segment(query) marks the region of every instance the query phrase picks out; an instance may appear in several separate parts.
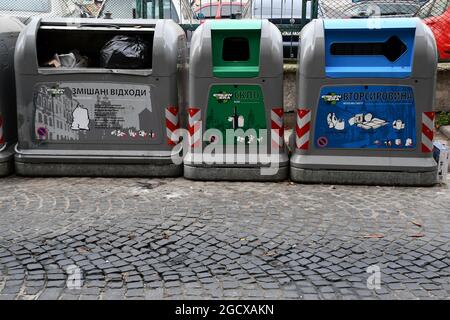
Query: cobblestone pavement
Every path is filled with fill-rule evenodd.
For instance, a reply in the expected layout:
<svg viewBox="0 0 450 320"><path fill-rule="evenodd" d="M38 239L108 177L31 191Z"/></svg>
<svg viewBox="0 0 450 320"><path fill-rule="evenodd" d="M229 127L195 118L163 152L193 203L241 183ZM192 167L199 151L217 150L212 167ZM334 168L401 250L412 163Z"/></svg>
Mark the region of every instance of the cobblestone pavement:
<svg viewBox="0 0 450 320"><path fill-rule="evenodd" d="M419 188L307 185L288 183L205 183L174 179L126 179L54 178L49 179L9 177L0 181L0 299L175 299L182 298L205 299L217 298L290 299L380 299L393 298L450 299L450 192L449 187ZM82 269L84 282L81 289L67 289L67 268L73 264ZM381 270L381 290L367 289L367 266L378 265Z"/></svg>

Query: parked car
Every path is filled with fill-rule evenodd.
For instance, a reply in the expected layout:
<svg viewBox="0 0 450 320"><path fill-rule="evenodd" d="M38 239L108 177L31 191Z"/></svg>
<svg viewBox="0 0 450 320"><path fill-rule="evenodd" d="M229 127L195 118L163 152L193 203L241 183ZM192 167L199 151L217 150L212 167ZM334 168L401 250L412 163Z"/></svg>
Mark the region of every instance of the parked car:
<svg viewBox="0 0 450 320"><path fill-rule="evenodd" d="M218 2L210 2L203 5L195 10L195 17L200 20L205 19L211 19L232 18L238 18L242 15L242 11L244 6L245 5L237 1L233 2L224 2L220 1Z"/></svg>
<svg viewBox="0 0 450 320"><path fill-rule="evenodd" d="M415 1L390 1L385 0L381 1L359 1L350 7L349 7L343 11L343 18L357 18L380 17L411 17L415 15L420 8L420 3Z"/></svg>
<svg viewBox="0 0 450 320"><path fill-rule="evenodd" d="M417 14L418 17L422 18L424 22L429 26L433 33L435 37L440 61L450 61L450 0L431 0L421 8Z"/></svg>
<svg viewBox="0 0 450 320"><path fill-rule="evenodd" d="M194 21L194 15L190 6L188 0L163 0L163 16L159 16L159 0L146 0L146 12L139 12L137 11L142 10L139 4L143 1L139 0L104 0L104 1L97 15L97 18L103 18L111 16L113 18L132 19L138 17L142 17L152 19L164 18L173 20L178 23L190 23Z"/></svg>
<svg viewBox="0 0 450 320"><path fill-rule="evenodd" d="M249 0L243 10L242 15L243 18L267 19L277 25L300 25L302 22L302 16L303 0L298 0L294 1L290 0ZM299 35L300 31L283 31L283 52L284 58L297 58ZM311 0L304 3L306 4L305 13L306 11L305 19L310 20L311 18Z"/></svg>
<svg viewBox="0 0 450 320"><path fill-rule="evenodd" d="M20 20L25 24L29 22L30 18L34 16L47 17L88 17L87 12L71 0L0 0L0 15L6 15L18 18Z"/></svg>

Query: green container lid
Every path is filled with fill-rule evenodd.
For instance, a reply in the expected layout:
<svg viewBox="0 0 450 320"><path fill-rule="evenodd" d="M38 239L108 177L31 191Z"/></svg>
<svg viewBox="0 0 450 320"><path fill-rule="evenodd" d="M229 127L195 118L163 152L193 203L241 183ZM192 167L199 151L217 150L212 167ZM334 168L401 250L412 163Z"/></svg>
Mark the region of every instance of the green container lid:
<svg viewBox="0 0 450 320"><path fill-rule="evenodd" d="M259 75L260 46L262 22L261 20L214 20L209 23L211 23L213 66L213 76L220 78L253 78Z"/></svg>

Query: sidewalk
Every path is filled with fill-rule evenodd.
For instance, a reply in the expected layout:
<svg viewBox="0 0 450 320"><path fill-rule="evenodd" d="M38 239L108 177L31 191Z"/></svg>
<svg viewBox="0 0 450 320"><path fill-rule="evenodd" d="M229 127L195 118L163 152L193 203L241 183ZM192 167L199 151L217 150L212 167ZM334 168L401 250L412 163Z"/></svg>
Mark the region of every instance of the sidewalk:
<svg viewBox="0 0 450 320"><path fill-rule="evenodd" d="M444 299L450 298L450 214L450 191L448 187L416 188L316 185L300 185L288 182L269 183L194 182L181 179L142 179L70 178L48 179L11 177L2 180L0 187L0 299L214 299L223 298L246 299ZM367 284L373 267L380 268L381 287L377 290ZM77 289L67 288L74 278L73 270L81 271L81 286Z"/></svg>

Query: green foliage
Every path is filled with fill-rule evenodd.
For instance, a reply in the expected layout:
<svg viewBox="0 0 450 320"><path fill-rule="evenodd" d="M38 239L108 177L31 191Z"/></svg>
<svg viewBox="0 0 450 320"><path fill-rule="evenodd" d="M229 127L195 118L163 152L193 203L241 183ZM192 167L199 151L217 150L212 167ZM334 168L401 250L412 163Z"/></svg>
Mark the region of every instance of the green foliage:
<svg viewBox="0 0 450 320"><path fill-rule="evenodd" d="M450 125L450 112L438 112L436 116L436 126L438 127L448 125Z"/></svg>

